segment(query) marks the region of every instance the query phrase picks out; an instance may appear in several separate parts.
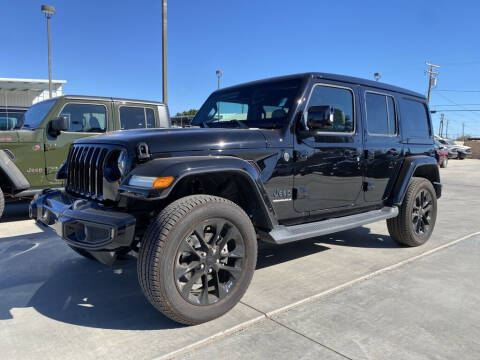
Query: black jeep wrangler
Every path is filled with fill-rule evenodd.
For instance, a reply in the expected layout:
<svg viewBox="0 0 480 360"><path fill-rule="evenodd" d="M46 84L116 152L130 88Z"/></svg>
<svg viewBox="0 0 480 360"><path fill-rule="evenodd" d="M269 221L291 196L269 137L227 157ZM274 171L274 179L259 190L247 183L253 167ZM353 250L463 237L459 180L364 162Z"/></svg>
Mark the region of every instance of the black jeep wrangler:
<svg viewBox="0 0 480 360"><path fill-rule="evenodd" d="M441 188L429 110L424 96L401 88L357 78L321 73L308 73L253 82L215 91L204 103L188 129L150 129L115 132L105 136L77 140L71 148L66 163L61 167L57 176L66 181L65 191L48 190L36 196L31 205L31 216L41 223L51 226L66 243L81 255L111 265L118 255L132 251L138 252L138 278L144 294L155 307L173 320L186 324L196 324L219 317L238 303L250 283L256 264L258 240L281 244L335 232L386 219L391 237L404 246L419 246L428 240L434 228Z"/></svg>

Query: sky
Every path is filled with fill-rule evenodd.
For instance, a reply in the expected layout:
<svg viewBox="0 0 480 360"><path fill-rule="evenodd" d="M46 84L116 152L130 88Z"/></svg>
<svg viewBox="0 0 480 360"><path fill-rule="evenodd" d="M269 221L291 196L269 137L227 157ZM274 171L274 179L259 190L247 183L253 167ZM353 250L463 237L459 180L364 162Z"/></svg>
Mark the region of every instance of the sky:
<svg viewBox="0 0 480 360"><path fill-rule="evenodd" d="M425 0L379 1L260 0L252 1L214 0L169 0L168 5L168 101L171 114L198 107L217 86L216 69L223 70L222 87L268 77L312 71L327 72L372 79L374 72L382 72L381 81L426 94L428 83L425 60L440 65L437 87L432 92L431 109L445 110L449 134L461 134L464 121L466 134L480 136L480 112L458 111L480 109L480 28L479 23L480 1L463 1ZM161 19L161 0L48 0L47 4L56 6L56 13L52 19L52 64L53 78L67 80L64 91L69 94L100 95L156 100L162 100ZM46 23L39 6L45 1L25 0L0 0L0 41L2 45L0 60L0 77L47 78ZM437 131L440 117L438 112L431 117Z"/></svg>

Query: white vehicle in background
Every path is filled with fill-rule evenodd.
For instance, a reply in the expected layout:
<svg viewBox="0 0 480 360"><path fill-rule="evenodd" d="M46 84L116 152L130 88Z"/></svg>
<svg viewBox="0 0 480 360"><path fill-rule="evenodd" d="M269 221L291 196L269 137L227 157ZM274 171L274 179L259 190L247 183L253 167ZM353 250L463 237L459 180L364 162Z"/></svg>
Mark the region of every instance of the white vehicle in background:
<svg viewBox="0 0 480 360"><path fill-rule="evenodd" d="M436 137L436 141L437 139L442 145L446 146L449 152L449 157L453 157L462 160L466 158L472 154L471 147L460 145L459 145L453 140L444 138ZM456 152L456 157L450 155L454 155Z"/></svg>

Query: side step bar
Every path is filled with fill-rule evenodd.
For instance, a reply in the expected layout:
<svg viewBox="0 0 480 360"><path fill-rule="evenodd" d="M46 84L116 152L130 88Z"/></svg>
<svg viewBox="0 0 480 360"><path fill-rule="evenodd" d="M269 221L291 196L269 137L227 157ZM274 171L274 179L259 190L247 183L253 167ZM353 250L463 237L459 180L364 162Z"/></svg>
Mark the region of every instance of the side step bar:
<svg viewBox="0 0 480 360"><path fill-rule="evenodd" d="M350 229L358 227L367 224L395 217L398 215L398 207L384 207L384 208L363 213L304 224L289 226L279 225L269 232L269 235L275 243L282 244L328 234Z"/></svg>

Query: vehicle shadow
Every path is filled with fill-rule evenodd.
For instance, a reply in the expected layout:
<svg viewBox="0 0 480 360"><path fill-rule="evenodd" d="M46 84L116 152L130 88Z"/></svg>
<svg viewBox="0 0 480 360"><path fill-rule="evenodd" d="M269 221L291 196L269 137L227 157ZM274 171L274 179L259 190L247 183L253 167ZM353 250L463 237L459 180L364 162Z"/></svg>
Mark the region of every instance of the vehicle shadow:
<svg viewBox="0 0 480 360"><path fill-rule="evenodd" d="M25 220L29 219L29 207L30 201L26 200L10 202L6 202L3 215L0 219L0 223L4 223L8 222L21 220Z"/></svg>
<svg viewBox="0 0 480 360"><path fill-rule="evenodd" d="M108 267L94 261L86 259L76 254L61 241L53 236L53 231L46 229L42 233L4 238L0 243L0 321L13 318L12 310L16 308L31 307L41 314L57 321L94 328L133 330L170 329L182 326L165 317L148 302L142 293L138 283L135 257L130 256L126 263L120 266ZM326 244L372 248L378 247L387 248L397 247L389 237L372 233L366 227L280 246L260 243L257 270L331 249Z"/></svg>
<svg viewBox="0 0 480 360"><path fill-rule="evenodd" d="M371 233L370 229L365 227L360 227L354 229L332 234L282 245L278 245L262 242L259 243L259 247L257 263L257 269L273 266L284 262L318 253L330 249L329 245L365 248L402 248L391 237L387 235Z"/></svg>

